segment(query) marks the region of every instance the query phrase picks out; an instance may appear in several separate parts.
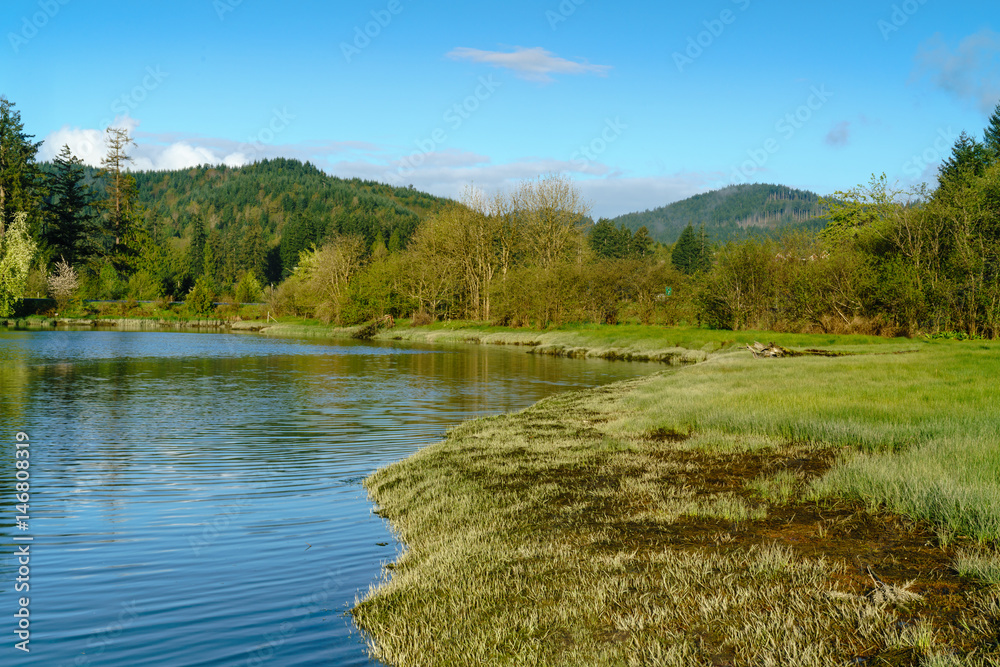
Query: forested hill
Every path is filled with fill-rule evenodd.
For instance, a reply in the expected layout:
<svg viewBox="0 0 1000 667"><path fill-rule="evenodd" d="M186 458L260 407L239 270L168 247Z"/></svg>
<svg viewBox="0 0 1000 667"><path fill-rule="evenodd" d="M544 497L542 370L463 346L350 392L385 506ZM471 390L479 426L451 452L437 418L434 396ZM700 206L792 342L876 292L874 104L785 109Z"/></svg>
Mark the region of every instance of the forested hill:
<svg viewBox="0 0 1000 667"><path fill-rule="evenodd" d="M274 249L269 265L274 280L294 266L300 251L337 233L362 235L369 246L380 239L383 243L404 245L422 218L444 206L448 201L410 188L399 188L371 181L331 177L313 165L279 157L242 167L204 166L175 171L134 172L139 200L147 210L147 224L161 238L194 238L194 224L199 223L218 236L221 244L232 247L235 255L239 255L238 246L248 237L262 238L265 244Z"/></svg>
<svg viewBox="0 0 1000 667"><path fill-rule="evenodd" d="M818 229L824 227L823 209L816 194L779 185L763 184L733 186L699 195L660 208L620 216L613 221L634 231L644 225L655 240L666 243L675 243L688 223L698 227L704 224L707 235L714 241L727 241L756 235L769 234L788 228Z"/></svg>

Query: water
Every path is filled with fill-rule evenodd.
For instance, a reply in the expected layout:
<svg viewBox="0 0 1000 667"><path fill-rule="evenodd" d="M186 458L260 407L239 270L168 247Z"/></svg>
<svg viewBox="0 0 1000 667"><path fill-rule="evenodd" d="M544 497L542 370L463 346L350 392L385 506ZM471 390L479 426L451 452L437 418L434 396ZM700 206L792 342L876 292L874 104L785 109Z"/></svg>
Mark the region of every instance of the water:
<svg viewBox="0 0 1000 667"><path fill-rule="evenodd" d="M443 437L446 429L470 417L520 409L551 393L653 372L655 365L557 359L494 348L424 349L382 345L271 339L254 335L92 332L0 332L0 665L367 665L365 641L346 613L401 548L373 509L360 482L373 471ZM15 527L15 434L29 434L30 507L27 532ZM18 598L29 596L30 654L15 649ZM30 544L29 592L14 592L19 565L13 544Z"/></svg>

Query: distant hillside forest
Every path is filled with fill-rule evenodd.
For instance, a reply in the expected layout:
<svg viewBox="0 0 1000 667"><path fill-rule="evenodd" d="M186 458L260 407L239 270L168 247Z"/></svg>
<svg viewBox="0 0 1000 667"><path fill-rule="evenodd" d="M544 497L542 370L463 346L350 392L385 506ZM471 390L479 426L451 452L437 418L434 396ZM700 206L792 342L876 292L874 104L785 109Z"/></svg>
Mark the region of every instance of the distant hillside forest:
<svg viewBox="0 0 1000 667"><path fill-rule="evenodd" d="M816 194L779 185L765 184L752 184L733 186L699 195L656 209L623 215L612 221L634 231L644 226L654 240L669 244L676 243L686 226L703 227L710 241L719 242L754 236L768 236L775 237L788 230L818 230L823 228L826 208Z"/></svg>
<svg viewBox="0 0 1000 667"><path fill-rule="evenodd" d="M423 217L439 210L450 201L409 188L399 188L371 181L331 177L310 163L278 158L242 167L204 166L179 171L134 173L139 204L144 207L147 226L160 239L188 240L198 243L202 227L208 232L206 242L215 247L220 267L218 282L232 282L244 262L244 247L250 241L263 244L268 249L263 278L274 284L287 277L298 263L300 253L337 235L355 235L363 238L367 247L381 243L391 249L403 248Z"/></svg>

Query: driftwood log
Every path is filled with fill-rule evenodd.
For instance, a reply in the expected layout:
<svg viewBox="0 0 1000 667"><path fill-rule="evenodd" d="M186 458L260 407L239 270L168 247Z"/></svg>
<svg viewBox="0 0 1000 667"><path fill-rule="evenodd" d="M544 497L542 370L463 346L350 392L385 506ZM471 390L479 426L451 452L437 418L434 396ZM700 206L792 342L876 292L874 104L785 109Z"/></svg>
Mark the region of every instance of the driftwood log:
<svg viewBox="0 0 1000 667"><path fill-rule="evenodd" d="M766 345L756 341L753 345L747 345L747 349L753 354L754 358L779 358L787 356L794 356L790 351L773 343L773 342Z"/></svg>

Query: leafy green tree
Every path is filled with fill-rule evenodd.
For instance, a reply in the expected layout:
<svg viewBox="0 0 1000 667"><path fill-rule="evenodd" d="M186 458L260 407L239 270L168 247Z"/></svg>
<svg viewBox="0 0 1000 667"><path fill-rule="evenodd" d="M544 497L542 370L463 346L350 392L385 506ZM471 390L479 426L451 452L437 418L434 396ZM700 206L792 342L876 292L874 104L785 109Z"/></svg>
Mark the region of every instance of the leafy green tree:
<svg viewBox="0 0 1000 667"><path fill-rule="evenodd" d="M0 217L0 316L6 317L12 315L15 307L22 300L30 266L36 250L36 243L31 237L28 230L27 213L20 212L15 215L12 223L5 228L4 218Z"/></svg>
<svg viewBox="0 0 1000 667"><path fill-rule="evenodd" d="M884 173L879 176L873 174L868 186L860 185L848 191L838 191L830 198L822 200L827 207L827 224L820 236L833 248L839 248L859 239L863 241L884 232L887 222L891 220L900 205L900 199L904 192L889 183Z"/></svg>

